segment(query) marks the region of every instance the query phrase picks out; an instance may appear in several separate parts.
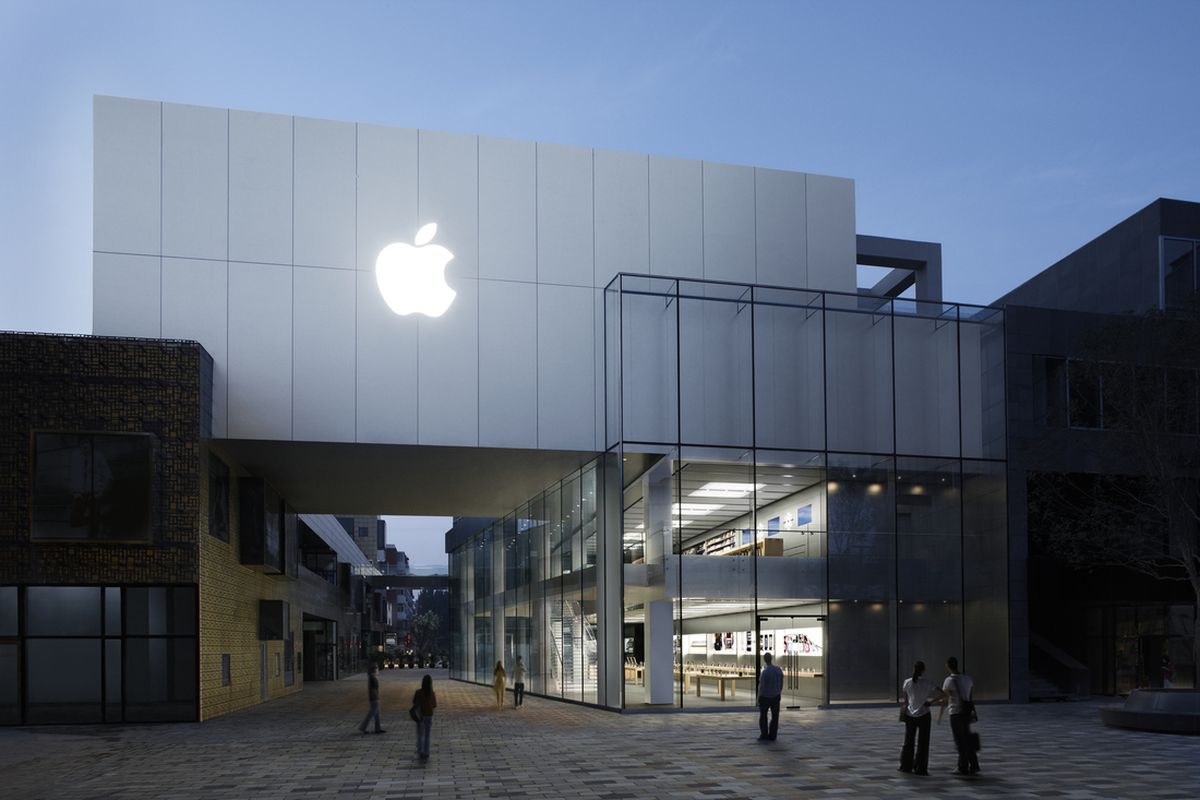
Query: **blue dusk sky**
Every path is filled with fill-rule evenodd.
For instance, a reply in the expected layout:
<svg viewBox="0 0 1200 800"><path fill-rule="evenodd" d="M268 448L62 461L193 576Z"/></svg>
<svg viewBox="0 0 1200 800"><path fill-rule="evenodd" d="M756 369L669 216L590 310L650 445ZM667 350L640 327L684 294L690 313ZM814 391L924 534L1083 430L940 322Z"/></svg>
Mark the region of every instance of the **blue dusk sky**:
<svg viewBox="0 0 1200 800"><path fill-rule="evenodd" d="M832 174L856 179L858 232L942 242L947 300L987 303L1159 196L1200 201L1200 2L1032 2L482 2L75 2L0 0L0 329L88 333L91 329L92 94L105 94L519 138Z"/></svg>

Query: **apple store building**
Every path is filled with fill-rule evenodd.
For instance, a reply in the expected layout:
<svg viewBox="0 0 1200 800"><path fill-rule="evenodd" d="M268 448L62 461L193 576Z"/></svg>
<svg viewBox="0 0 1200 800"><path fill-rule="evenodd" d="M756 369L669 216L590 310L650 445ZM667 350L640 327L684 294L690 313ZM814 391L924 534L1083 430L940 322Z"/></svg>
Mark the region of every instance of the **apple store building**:
<svg viewBox="0 0 1200 800"><path fill-rule="evenodd" d="M199 341L213 359L212 438L304 513L450 514L451 678L489 684L497 660L510 672L521 657L529 693L615 709L736 708L754 704L756 670L769 652L785 670L785 706L891 702L912 661L957 656L975 679L978 699L1008 699L1011 669L1003 311L942 301L939 247L857 234L854 181L810 173L282 115L98 96L95 101L94 333Z"/></svg>

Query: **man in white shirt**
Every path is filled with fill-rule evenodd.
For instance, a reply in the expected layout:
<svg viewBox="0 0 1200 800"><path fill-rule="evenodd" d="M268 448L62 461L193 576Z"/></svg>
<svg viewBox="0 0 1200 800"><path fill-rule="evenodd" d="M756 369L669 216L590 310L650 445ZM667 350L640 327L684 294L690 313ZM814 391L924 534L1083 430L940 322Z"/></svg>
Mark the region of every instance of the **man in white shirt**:
<svg viewBox="0 0 1200 800"><path fill-rule="evenodd" d="M970 728L972 718L965 705L973 698L973 680L968 676L960 673L957 657L948 657L946 664L949 674L941 688L948 698L951 727L958 754L957 767L953 774L960 775L972 775L980 772L978 761Z"/></svg>

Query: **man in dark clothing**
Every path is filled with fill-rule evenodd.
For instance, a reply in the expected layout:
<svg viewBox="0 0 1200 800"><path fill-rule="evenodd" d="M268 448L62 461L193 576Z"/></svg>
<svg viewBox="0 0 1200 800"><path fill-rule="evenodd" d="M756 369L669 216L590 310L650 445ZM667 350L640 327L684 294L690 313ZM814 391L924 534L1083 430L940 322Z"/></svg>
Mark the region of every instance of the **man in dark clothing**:
<svg viewBox="0 0 1200 800"><path fill-rule="evenodd" d="M760 732L759 740L773 741L777 738L779 712L784 679L782 669L772 664L773 658L770 653L765 653L763 657L765 665L760 675L758 693L758 703L760 711ZM770 714L770 722L768 726L768 710Z"/></svg>
<svg viewBox="0 0 1200 800"><path fill-rule="evenodd" d="M379 690L379 683L376 664L372 664L368 671L368 695L370 706L370 710L358 729L365 735L367 732L367 725L373 718L374 722L374 733L379 734L387 732L381 728Z"/></svg>

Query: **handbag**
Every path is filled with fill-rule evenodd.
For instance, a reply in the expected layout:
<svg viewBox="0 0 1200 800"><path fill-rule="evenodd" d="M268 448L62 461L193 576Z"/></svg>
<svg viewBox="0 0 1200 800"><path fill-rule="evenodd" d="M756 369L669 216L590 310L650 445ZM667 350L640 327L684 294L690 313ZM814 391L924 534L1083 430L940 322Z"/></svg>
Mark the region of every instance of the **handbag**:
<svg viewBox="0 0 1200 800"><path fill-rule="evenodd" d="M423 717L420 705L418 703L414 697L414 702L409 711L409 714L412 720L417 723L421 722Z"/></svg>
<svg viewBox="0 0 1200 800"><path fill-rule="evenodd" d="M905 723L908 717L907 712L907 703L901 705L899 711L899 720L901 723Z"/></svg>
<svg viewBox="0 0 1200 800"><path fill-rule="evenodd" d="M969 722L974 723L978 722L978 717L975 705L971 697L973 697L973 686L971 692L971 696L966 698L962 698L961 688L956 675L955 680L955 684L958 688L959 692L961 708L961 713L966 714Z"/></svg>

